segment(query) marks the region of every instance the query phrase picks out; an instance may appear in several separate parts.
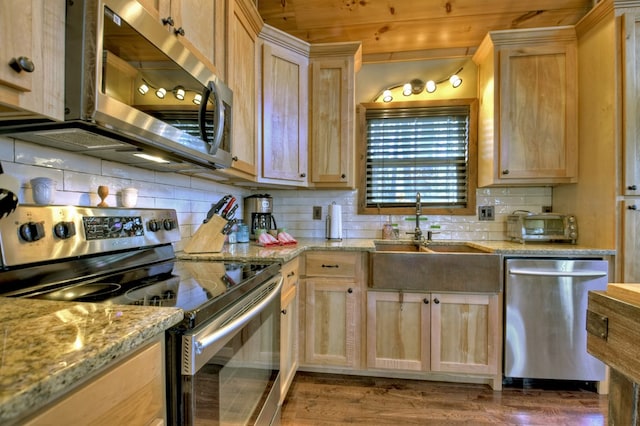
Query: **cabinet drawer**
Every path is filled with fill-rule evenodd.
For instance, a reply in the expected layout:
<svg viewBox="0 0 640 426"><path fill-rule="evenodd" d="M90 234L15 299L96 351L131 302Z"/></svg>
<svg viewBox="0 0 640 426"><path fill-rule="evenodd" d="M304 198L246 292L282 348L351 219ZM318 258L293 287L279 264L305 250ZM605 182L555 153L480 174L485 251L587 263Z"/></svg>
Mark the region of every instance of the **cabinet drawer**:
<svg viewBox="0 0 640 426"><path fill-rule="evenodd" d="M306 276L329 277L355 277L357 274L357 270L359 255L357 252L308 252L305 258L305 266Z"/></svg>

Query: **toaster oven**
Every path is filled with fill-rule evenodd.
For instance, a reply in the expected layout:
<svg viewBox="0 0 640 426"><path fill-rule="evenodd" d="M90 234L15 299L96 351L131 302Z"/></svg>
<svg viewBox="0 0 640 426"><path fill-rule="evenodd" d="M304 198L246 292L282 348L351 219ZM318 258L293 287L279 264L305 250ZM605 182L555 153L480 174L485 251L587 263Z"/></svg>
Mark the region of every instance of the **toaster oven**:
<svg viewBox="0 0 640 426"><path fill-rule="evenodd" d="M522 211L517 211L507 217L507 236L509 240L523 242L527 241L548 242L567 242L572 244L576 244L578 235L577 220L575 215L550 213L535 213Z"/></svg>

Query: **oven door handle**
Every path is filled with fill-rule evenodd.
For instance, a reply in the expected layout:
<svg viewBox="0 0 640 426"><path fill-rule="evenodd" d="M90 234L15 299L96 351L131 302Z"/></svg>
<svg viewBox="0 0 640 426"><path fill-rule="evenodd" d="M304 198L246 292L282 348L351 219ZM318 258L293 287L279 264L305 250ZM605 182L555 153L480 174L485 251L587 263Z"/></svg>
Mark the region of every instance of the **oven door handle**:
<svg viewBox="0 0 640 426"><path fill-rule="evenodd" d="M567 277L590 278L594 278L606 276L609 274L605 271L595 270L575 270L571 271L555 270L544 269L510 268L508 273L511 275L545 276L554 277Z"/></svg>
<svg viewBox="0 0 640 426"><path fill-rule="evenodd" d="M207 347L231 335L243 327L265 309L275 298L280 296L280 291L283 281L282 277L279 277L277 286L271 291L269 295L260 301L245 312L222 327L211 333L197 339L194 343L194 351L199 355L203 353Z"/></svg>

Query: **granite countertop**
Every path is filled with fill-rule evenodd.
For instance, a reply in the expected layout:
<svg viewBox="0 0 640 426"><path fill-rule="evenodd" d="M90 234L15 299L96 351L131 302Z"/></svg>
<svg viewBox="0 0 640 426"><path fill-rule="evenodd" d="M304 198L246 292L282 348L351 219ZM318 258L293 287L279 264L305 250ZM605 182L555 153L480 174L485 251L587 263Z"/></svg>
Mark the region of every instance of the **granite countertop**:
<svg viewBox="0 0 640 426"><path fill-rule="evenodd" d="M182 260L207 260L211 261L230 260L240 260L253 262L260 261L271 261L286 262L308 250L336 250L359 251L375 251L374 241L381 241L377 239L345 239L338 241L329 240L321 239L299 239L296 245L286 246L263 247L254 242L233 244L225 244L221 252L189 254L178 252L177 257ZM520 243L505 241L469 241L468 244L497 254L519 256L523 255L532 256L609 256L614 255L616 250L562 243L551 244L547 243ZM444 244L462 242L437 240L433 243ZM394 240L385 240L391 242Z"/></svg>
<svg viewBox="0 0 640 426"><path fill-rule="evenodd" d="M183 314L181 309L117 305L93 303L59 302L0 297L0 321L2 325L2 342L0 358L0 424L33 411L70 390L74 383L89 376L117 358L130 352L182 320Z"/></svg>

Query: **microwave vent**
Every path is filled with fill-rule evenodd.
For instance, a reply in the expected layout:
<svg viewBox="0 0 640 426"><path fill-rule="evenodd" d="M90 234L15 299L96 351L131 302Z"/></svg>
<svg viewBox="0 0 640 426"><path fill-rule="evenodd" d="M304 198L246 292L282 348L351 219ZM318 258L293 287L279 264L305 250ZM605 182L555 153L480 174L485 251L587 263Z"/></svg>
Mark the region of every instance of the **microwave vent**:
<svg viewBox="0 0 640 426"><path fill-rule="evenodd" d="M112 149L129 147L131 145L97 134L88 132L81 129L58 129L56 130L49 130L34 132L34 136L44 138L53 141L65 143L65 149L76 151Z"/></svg>

